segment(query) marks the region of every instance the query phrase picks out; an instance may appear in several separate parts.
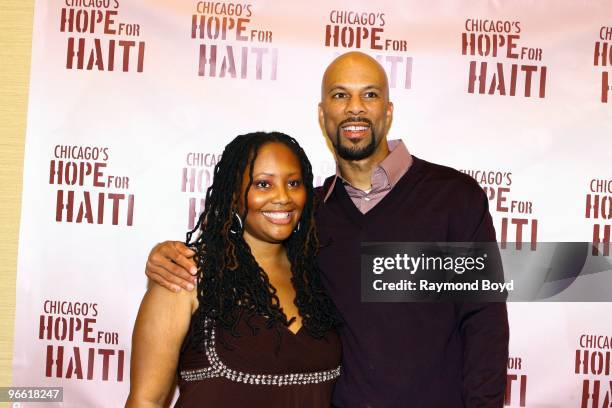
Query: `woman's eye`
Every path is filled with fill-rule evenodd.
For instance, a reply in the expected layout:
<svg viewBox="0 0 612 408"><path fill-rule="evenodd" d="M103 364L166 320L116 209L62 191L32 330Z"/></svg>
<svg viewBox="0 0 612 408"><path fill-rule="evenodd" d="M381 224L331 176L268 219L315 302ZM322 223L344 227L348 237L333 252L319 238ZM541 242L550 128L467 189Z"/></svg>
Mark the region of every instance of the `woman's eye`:
<svg viewBox="0 0 612 408"><path fill-rule="evenodd" d="M257 188L267 188L271 185L266 181L257 181L254 183Z"/></svg>
<svg viewBox="0 0 612 408"><path fill-rule="evenodd" d="M298 187L302 184L301 180L293 180L289 182L289 186L292 187Z"/></svg>

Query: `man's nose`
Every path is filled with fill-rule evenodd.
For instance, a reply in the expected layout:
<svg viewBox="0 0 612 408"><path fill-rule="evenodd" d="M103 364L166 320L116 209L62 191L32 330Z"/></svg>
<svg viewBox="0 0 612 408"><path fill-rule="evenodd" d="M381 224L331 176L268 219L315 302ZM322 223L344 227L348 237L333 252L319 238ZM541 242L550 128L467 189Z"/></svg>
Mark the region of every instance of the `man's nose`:
<svg viewBox="0 0 612 408"><path fill-rule="evenodd" d="M365 105L360 97L356 96L354 96L349 99L346 109L346 112L348 115L357 116L361 114L365 113L366 110Z"/></svg>

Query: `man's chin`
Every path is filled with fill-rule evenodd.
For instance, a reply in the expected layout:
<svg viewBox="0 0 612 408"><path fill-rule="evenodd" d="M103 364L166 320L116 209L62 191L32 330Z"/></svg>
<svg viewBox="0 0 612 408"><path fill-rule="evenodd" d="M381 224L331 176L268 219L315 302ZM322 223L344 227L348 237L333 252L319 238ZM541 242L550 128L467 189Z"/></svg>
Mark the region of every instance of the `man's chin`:
<svg viewBox="0 0 612 408"><path fill-rule="evenodd" d="M341 135L341 130L338 131L335 136L336 143L334 146L336 153L339 157L345 160L356 161L365 159L371 156L374 152L376 148L374 135L371 133L358 138L349 138Z"/></svg>
<svg viewBox="0 0 612 408"><path fill-rule="evenodd" d="M358 137L350 138L346 137L342 139L341 145L345 148L352 149L357 149L362 150L367 149L371 142L369 137L365 136L363 137Z"/></svg>
<svg viewBox="0 0 612 408"><path fill-rule="evenodd" d="M341 146L346 149L352 149L363 150L368 149L371 144L373 144L372 136L368 134L358 137L351 137L341 136L339 141Z"/></svg>
<svg viewBox="0 0 612 408"><path fill-rule="evenodd" d="M374 150L369 148L369 145L364 148L360 148L341 146L336 146L336 154L343 159L352 161L356 161L365 159L369 157L373 154Z"/></svg>

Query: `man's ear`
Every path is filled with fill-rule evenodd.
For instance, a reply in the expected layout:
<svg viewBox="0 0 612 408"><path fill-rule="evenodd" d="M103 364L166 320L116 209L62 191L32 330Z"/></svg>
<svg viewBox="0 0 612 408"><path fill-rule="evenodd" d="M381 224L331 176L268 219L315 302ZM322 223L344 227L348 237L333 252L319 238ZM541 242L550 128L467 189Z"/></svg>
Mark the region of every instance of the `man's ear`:
<svg viewBox="0 0 612 408"><path fill-rule="evenodd" d="M387 126L387 130L390 129L392 122L393 118L393 114L394 106L392 102L390 100L387 104L386 118Z"/></svg>

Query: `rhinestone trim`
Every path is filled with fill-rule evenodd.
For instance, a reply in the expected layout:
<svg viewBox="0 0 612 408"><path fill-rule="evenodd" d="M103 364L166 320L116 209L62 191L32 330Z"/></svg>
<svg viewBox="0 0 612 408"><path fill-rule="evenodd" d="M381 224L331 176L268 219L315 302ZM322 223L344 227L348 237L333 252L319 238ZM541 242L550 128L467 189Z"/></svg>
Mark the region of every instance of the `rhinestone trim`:
<svg viewBox="0 0 612 408"><path fill-rule="evenodd" d="M295 373L278 375L270 374L258 374L246 373L236 370L231 369L224 364L218 355L215 346L215 328L212 326L210 339L205 341L205 349L206 357L210 366L206 368L180 371L180 375L184 381L196 381L205 379L222 377L232 381L255 385L274 385L278 386L315 384L333 380L339 376L341 367L325 371L306 373Z"/></svg>

